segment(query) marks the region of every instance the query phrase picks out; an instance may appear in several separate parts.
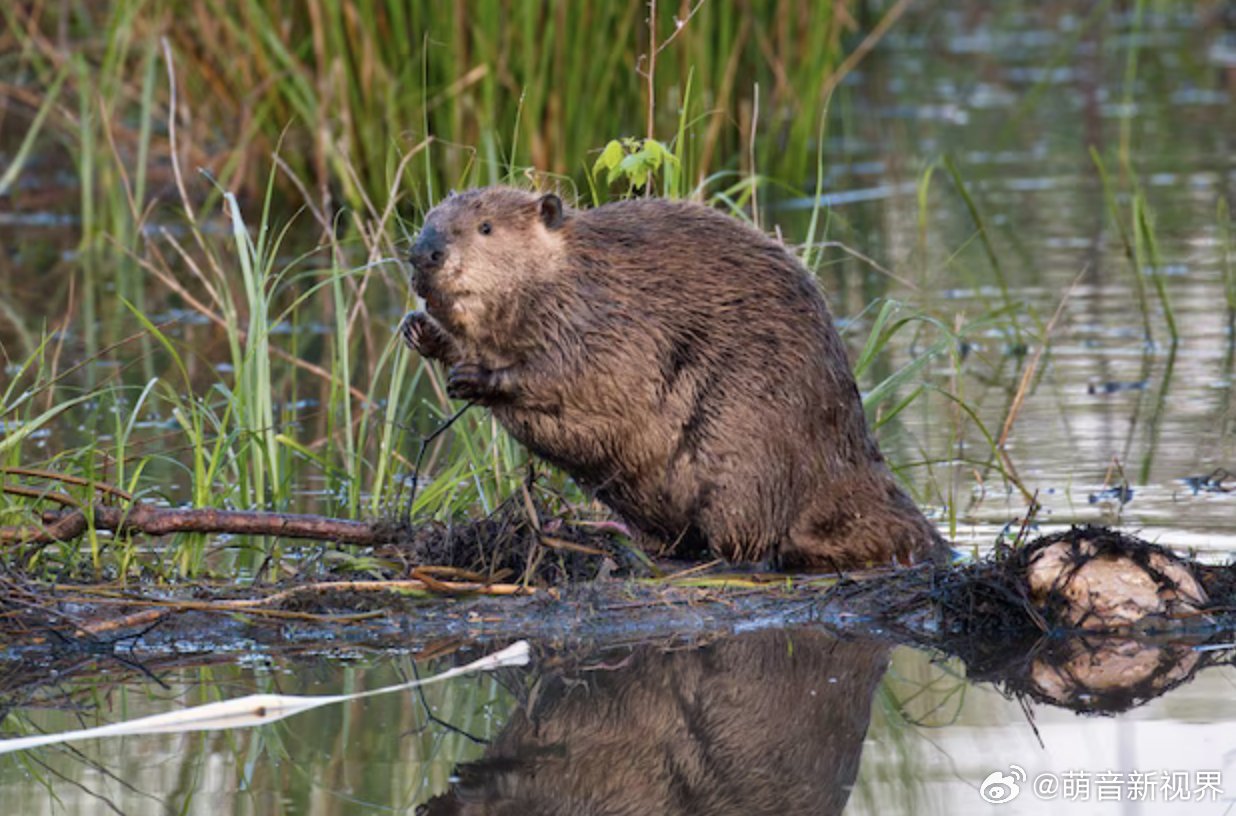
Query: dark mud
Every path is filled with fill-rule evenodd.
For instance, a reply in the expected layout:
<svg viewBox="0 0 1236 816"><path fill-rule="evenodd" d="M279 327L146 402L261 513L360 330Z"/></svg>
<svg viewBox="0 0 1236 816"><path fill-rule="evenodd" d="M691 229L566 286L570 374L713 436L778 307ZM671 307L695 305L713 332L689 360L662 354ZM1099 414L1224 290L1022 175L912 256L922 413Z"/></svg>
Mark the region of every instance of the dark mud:
<svg viewBox="0 0 1236 816"><path fill-rule="evenodd" d="M554 535L596 553L557 549L537 554L537 528L499 514L470 528L426 528L420 555L449 559L449 568L538 576L525 593L501 597L357 590L348 581L320 582L304 593L286 585L247 589L255 607L236 607L240 591L199 586L160 594L132 590L96 596L64 588L0 585L0 620L8 646L0 654L0 693L11 693L107 665L149 672L188 661L230 659L253 653L358 648L411 650L495 646L526 637L545 649L575 651L649 644L699 643L736 633L796 627L931 649L964 660L973 676L999 684L1010 693L1086 711L1123 710L1185 681L1201 668L1230 660L1230 632L1236 629L1236 579L1231 568L1206 566L1178 558L1164 548L1102 528L1083 527L1037 540L974 563L831 576L739 574L709 564L665 578L640 577L616 566L624 551L611 534L560 526ZM1088 567L1112 561L1158 582L1155 599L1174 598L1182 591L1179 568L1205 589L1197 608L1170 601L1130 625L1096 627L1089 610L1079 614L1065 583ZM1047 591L1037 591L1028 579L1046 552L1064 552L1064 567ZM479 546L486 534L510 544L496 554ZM582 575L594 577L548 585L543 578ZM643 573L675 565L635 562Z"/></svg>

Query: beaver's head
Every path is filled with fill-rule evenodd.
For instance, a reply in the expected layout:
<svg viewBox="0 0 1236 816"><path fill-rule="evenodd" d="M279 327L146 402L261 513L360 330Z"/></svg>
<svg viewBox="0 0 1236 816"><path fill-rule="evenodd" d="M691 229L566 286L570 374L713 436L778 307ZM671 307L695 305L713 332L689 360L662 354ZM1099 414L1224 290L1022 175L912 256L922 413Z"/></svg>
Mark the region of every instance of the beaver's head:
<svg viewBox="0 0 1236 816"><path fill-rule="evenodd" d="M553 272L563 251L560 231L568 216L559 197L553 194L540 195L507 187L490 187L450 195L427 214L422 230L410 253L415 291L425 299L429 313L449 329L463 334L523 286Z"/></svg>

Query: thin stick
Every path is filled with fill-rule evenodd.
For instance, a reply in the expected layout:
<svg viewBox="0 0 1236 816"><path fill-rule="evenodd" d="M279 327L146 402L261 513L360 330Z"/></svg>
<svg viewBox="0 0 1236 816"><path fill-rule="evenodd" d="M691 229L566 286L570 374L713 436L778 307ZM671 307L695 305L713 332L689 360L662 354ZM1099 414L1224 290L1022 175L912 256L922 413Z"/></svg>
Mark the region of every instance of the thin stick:
<svg viewBox="0 0 1236 816"><path fill-rule="evenodd" d="M300 595L375 592L415 592L436 591L444 594L463 595L510 596L535 594L536 589L515 584L487 584L475 582L426 581L422 578L394 580L321 582L296 586L264 597L210 601L186 599L152 599L123 597L112 592L98 591L88 586L61 585L56 588L64 594L58 600L91 603L105 603L144 607L143 611L108 620L80 624L77 628L85 635L94 635L148 624L169 613L193 611L233 614L240 613L260 614L275 617L314 620L352 620L375 615L369 612L356 615L322 615L274 608Z"/></svg>
<svg viewBox="0 0 1236 816"><path fill-rule="evenodd" d="M760 211L758 203L758 176L756 164L756 138L758 123L760 99L759 90L759 84L755 83L753 87L753 99L749 145L749 156L750 170L752 182L751 187L751 208L752 216L755 226L762 229Z"/></svg>
<svg viewBox="0 0 1236 816"><path fill-rule="evenodd" d="M101 493L114 496L128 502L134 501L133 495L115 486L104 483L93 483L86 478L58 473L51 471L32 468L18 467L0 467L0 473L31 478L36 478L84 487L88 486Z"/></svg>
<svg viewBox="0 0 1236 816"><path fill-rule="evenodd" d="M461 408L444 423L421 441L413 471L413 482L410 496L401 519L405 525L409 525L411 521L412 511L419 485L421 468L425 454L430 444L453 425L474 403L469 402Z"/></svg>
<svg viewBox="0 0 1236 816"><path fill-rule="evenodd" d="M21 496L35 499L52 501L67 507L79 507L80 503L72 497L65 494L22 485L0 485L0 493Z"/></svg>
<svg viewBox="0 0 1236 816"><path fill-rule="evenodd" d="M882 265L864 253L839 241L823 241L814 245L816 249L833 248L839 249L847 254L868 265L877 271L913 291L917 292L920 288L916 283L907 278L901 276Z"/></svg>
<svg viewBox="0 0 1236 816"><path fill-rule="evenodd" d="M648 100L646 122L646 138L651 142L655 137L655 76L656 62L659 52L656 41L657 33L657 0L649 0L649 17L648 21L649 31L649 46L648 67L646 75ZM651 177L649 182L651 186Z"/></svg>

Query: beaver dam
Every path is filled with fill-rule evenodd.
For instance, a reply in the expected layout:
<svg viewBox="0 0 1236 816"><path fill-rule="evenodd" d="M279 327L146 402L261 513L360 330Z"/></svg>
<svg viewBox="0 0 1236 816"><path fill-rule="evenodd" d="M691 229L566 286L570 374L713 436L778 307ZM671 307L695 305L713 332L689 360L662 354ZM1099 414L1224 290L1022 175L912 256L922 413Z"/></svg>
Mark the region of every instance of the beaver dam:
<svg viewBox="0 0 1236 816"><path fill-rule="evenodd" d="M450 528L427 526L408 531L407 540L374 549L374 559L401 565L370 578L322 575L243 589L206 584L157 591L96 584L46 584L8 576L0 609L10 659L50 661L97 653L158 654L208 633L275 644L290 636L382 644L450 638L488 645L528 636L562 644L650 640L674 636L708 636L741 628L816 623L841 631L927 647L966 658L999 654L1014 661L1038 652L1040 643L1076 637L1187 635L1221 640L1236 621L1236 568L1202 564L1145 541L1101 527L1080 527L1012 546L981 560L821 575L739 571L720 561L695 564L647 557L603 528L563 524L544 534L547 522L511 501L490 519Z"/></svg>

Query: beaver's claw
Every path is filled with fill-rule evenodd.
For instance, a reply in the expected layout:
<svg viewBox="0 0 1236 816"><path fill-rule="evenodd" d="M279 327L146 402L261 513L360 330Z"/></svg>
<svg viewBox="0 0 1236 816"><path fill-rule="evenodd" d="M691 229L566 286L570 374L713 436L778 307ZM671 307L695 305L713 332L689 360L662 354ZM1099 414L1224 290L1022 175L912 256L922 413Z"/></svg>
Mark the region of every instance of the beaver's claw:
<svg viewBox="0 0 1236 816"><path fill-rule="evenodd" d="M497 378L494 372L482 365L471 363L461 363L451 368L448 376L447 393L452 398L481 403L490 401L496 394Z"/></svg>
<svg viewBox="0 0 1236 816"><path fill-rule="evenodd" d="M409 347L428 359L440 359L445 356L448 344L441 327L429 316L422 312L413 311L407 314L401 323L399 329L401 337Z"/></svg>

